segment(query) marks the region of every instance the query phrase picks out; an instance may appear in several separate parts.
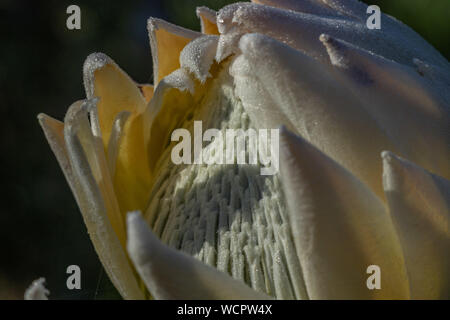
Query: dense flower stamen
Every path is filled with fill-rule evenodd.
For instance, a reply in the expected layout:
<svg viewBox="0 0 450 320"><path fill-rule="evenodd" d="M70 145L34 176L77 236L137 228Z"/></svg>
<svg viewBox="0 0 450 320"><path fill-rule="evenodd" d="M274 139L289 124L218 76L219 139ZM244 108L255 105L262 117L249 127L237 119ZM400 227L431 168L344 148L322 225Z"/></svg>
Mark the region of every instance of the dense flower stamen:
<svg viewBox="0 0 450 320"><path fill-rule="evenodd" d="M292 239L288 218L278 174L271 176L260 176L260 165L217 164L211 165L174 165L170 158L171 148L167 148L159 162L159 174L156 179L146 216L154 232L166 243L246 283L256 290L269 294L278 298L291 299L304 297L305 293L299 265ZM205 127L218 128L222 131L229 129L246 129L254 127L252 123L239 100L235 96L231 78L227 72L222 72L213 85L213 89L203 99L200 105L182 126L192 130L194 119L202 119ZM203 151L203 158L212 156L206 147Z"/></svg>

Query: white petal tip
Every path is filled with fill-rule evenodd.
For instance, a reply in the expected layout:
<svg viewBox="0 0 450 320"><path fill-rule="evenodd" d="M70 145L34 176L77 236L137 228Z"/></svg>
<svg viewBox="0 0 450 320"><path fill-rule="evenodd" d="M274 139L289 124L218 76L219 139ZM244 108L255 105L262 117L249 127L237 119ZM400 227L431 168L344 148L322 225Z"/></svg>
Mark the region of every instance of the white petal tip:
<svg viewBox="0 0 450 320"><path fill-rule="evenodd" d="M141 219L142 219L142 216L140 211L132 211L127 214L127 220L128 228L129 232L131 227L132 229L132 225Z"/></svg>
<svg viewBox="0 0 450 320"><path fill-rule="evenodd" d="M207 19L211 21L215 21L216 20L217 12L205 6L201 6L196 8L196 14L199 19L202 16L206 17Z"/></svg>
<svg viewBox="0 0 450 320"><path fill-rule="evenodd" d="M44 113L39 113L37 116L37 118L41 126L43 126L45 122L48 118L50 118L49 116Z"/></svg>
<svg viewBox="0 0 450 320"><path fill-rule="evenodd" d="M207 35L196 38L184 47L180 54L180 65L187 70L195 75L195 77L201 81L201 83L204 83L208 77L212 77L209 71L214 61L218 43L218 37L214 35Z"/></svg>
<svg viewBox="0 0 450 320"><path fill-rule="evenodd" d="M381 152L381 156L383 163L384 173L385 173L393 167L397 165L399 166L398 168L402 167L409 164L409 161L403 159L392 152L390 151L383 151Z"/></svg>
<svg viewBox="0 0 450 320"><path fill-rule="evenodd" d="M84 72L92 72L96 70L97 69L101 68L105 65L112 62L111 58L105 54L100 52L94 52L89 55L86 59L84 63L83 68Z"/></svg>
<svg viewBox="0 0 450 320"><path fill-rule="evenodd" d="M331 37L327 34L322 34L319 36L319 40L323 43L326 43L330 41L331 39Z"/></svg>
<svg viewBox="0 0 450 320"><path fill-rule="evenodd" d="M100 52L96 52L90 54L86 59L83 65L83 75L84 85L86 93L87 98L92 98L94 95L94 74L96 70L102 69L105 65L110 64L115 64L111 58L105 54Z"/></svg>
<svg viewBox="0 0 450 320"><path fill-rule="evenodd" d="M152 31L157 30L158 28L158 22L163 20L157 19L159 18L150 17L147 21L147 28L149 32Z"/></svg>
<svg viewBox="0 0 450 320"><path fill-rule="evenodd" d="M133 261L138 268L146 264L149 260L151 255L153 243L155 243L153 238L154 236L150 230L147 224L143 218L140 211L134 211L128 213L127 218L127 233L128 237L127 244L127 249L130 256Z"/></svg>
<svg viewBox="0 0 450 320"><path fill-rule="evenodd" d="M257 49L262 47L266 40L264 36L260 34L252 33L250 34L246 34L241 37L239 43L239 48L244 52L251 53L257 51L259 50Z"/></svg>
<svg viewBox="0 0 450 320"><path fill-rule="evenodd" d="M385 150L381 152L381 156L383 160L388 161L392 160L393 157L396 157L391 151Z"/></svg>
<svg viewBox="0 0 450 320"><path fill-rule="evenodd" d="M50 294L49 290L45 288L44 284L45 282L45 278L40 278L38 279L33 281L31 285L27 288L24 295L24 299L27 300L48 300L48 295Z"/></svg>

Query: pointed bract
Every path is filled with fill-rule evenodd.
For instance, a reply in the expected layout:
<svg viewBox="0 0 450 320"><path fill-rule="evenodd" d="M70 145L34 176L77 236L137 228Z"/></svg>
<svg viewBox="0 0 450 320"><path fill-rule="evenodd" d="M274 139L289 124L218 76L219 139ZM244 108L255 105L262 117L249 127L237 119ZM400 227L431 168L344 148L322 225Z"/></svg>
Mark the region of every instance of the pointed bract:
<svg viewBox="0 0 450 320"><path fill-rule="evenodd" d="M108 161L110 165L114 164L115 168L108 168L115 174L111 176L114 182L121 212L125 213L131 210L143 209L146 203L150 187L151 175L149 165L147 148L148 144L148 136L145 135L147 123L143 118L147 105L145 98L138 85L107 56L101 53L97 53L89 55L84 65L84 76L87 98L99 97L97 104L91 108L91 114L98 115L99 132L103 142L105 150L108 155L114 154L113 161ZM111 136L115 120L120 112L129 112L131 118L124 124L119 145L109 143L116 138ZM123 187L127 186L128 190L133 189L133 192L124 192ZM111 145L117 148L110 152L107 148ZM94 116L92 123L95 131L96 116Z"/></svg>
<svg viewBox="0 0 450 320"><path fill-rule="evenodd" d="M240 41L241 58L235 60L230 68L230 72L235 78L236 91L250 117L264 128L275 128L285 124L329 156L344 166L373 189L380 197L384 197L381 180L382 166L377 158L381 151L386 149L397 150L392 142L379 125L362 106L363 102L356 97L343 85L335 80L327 67L302 53L280 42L259 34L245 34Z"/></svg>
<svg viewBox="0 0 450 320"><path fill-rule="evenodd" d="M103 53L93 53L86 58L83 68L84 81L86 96L89 99L96 97L100 99L97 105L98 122L99 128L95 131L100 130L105 148L107 147L114 120L118 113L122 111L128 111L134 114L141 113L145 110L146 102L137 85L113 60Z"/></svg>
<svg viewBox="0 0 450 320"><path fill-rule="evenodd" d="M126 122L132 113L125 111L121 111L115 118L107 149L107 159L111 177L114 179L116 167L116 163L119 151L120 143L123 136L124 127Z"/></svg>
<svg viewBox="0 0 450 320"><path fill-rule="evenodd" d="M438 91L440 87L435 85L438 80L433 81L425 79L416 72L414 68L399 64L355 47L344 41L322 34L320 38L326 47L332 63L336 68L336 73L340 82L345 83L360 100L364 102L363 106L387 134L404 156L430 171L450 179L450 168L448 164L450 157L450 137L448 131L450 120L450 112L441 98ZM450 100L450 94L444 92L448 96Z"/></svg>
<svg viewBox="0 0 450 320"><path fill-rule="evenodd" d="M288 206L289 217L295 243L308 293L310 299L409 299L409 287L401 249L389 216L382 202L362 183L348 171L304 140L282 128L280 134L280 170ZM381 270L381 290L370 290L367 285L367 268L371 265L378 265Z"/></svg>
<svg viewBox="0 0 450 320"><path fill-rule="evenodd" d="M77 197L81 191L79 184L77 180L74 175L68 154L64 138L64 123L46 115L41 113L38 117L39 122L43 130L47 140L59 164L75 198L78 203Z"/></svg>
<svg viewBox="0 0 450 320"><path fill-rule="evenodd" d="M149 104L145 117L150 125L150 131L145 135L150 137L149 151L153 156L149 158L149 164L152 171L155 167L156 163L172 133L172 131L181 119L185 115L187 110L193 105L192 98L195 88L195 81L189 72L185 68L180 68L173 72L162 80L156 88L154 95Z"/></svg>
<svg viewBox="0 0 450 320"><path fill-rule="evenodd" d="M80 101L75 103L70 107L65 119L64 135L68 154L75 179L79 185L78 192L76 196L80 210L92 241L102 263L112 282L124 299L141 299L143 295L138 286L133 272L125 254L125 232L110 178L103 149L98 137L92 135L87 118L88 107L94 101L84 102Z"/></svg>
<svg viewBox="0 0 450 320"><path fill-rule="evenodd" d="M183 48L192 40L201 35L201 33L195 32L172 24L157 18L150 18L148 21L147 26L149 34L153 62L154 82L155 87L161 80L163 78L179 68L179 55Z"/></svg>
<svg viewBox="0 0 450 320"><path fill-rule="evenodd" d="M88 232L101 261L109 277L120 293L125 298L136 299L143 298L116 234L112 227L105 209L100 190L94 178L89 164L86 158L86 153L82 148L81 144L75 133L64 133L64 124L41 113L39 120L51 147L58 161L71 188L84 219ZM75 103L74 108L78 108L84 103L81 101ZM74 126L73 121L69 120L68 126ZM36 291L33 291L25 294L29 296Z"/></svg>
<svg viewBox="0 0 450 320"><path fill-rule="evenodd" d="M225 7L219 11L217 21L221 36L239 30L241 34L250 33L261 33L282 42L323 62L328 64L327 53L318 40L320 34L325 33L348 42L356 46L402 64L413 66L412 58L415 57L449 70L450 66L444 57L416 33L402 23L383 14L383 28L374 30L368 29L366 25L367 14L363 11L361 20L336 17L321 16L249 3L236 3ZM327 1L336 3L341 7L340 1Z"/></svg>
<svg viewBox="0 0 450 320"><path fill-rule="evenodd" d="M202 36L193 40L187 45L183 49L180 54L180 63L181 67L192 73L203 83L205 82L208 77L212 77L209 71L213 63L215 58L218 40L218 37L213 35L209 35L207 36Z"/></svg>
<svg viewBox="0 0 450 320"><path fill-rule="evenodd" d="M196 12L197 16L200 20L201 24L201 32L205 34L209 34L218 35L219 33L216 22L216 18L217 12L213 10L203 6L201 7L197 7Z"/></svg>
<svg viewBox="0 0 450 320"><path fill-rule="evenodd" d="M24 295L24 299L27 300L48 300L48 296L50 293L48 289L44 286L45 280L45 278L40 278L38 279L33 281L31 285L27 288Z"/></svg>
<svg viewBox="0 0 450 320"><path fill-rule="evenodd" d="M139 212L128 213L128 252L139 274L145 283L148 289L156 299L187 299L191 300L216 299L269 299L271 298L255 291L243 283L232 278L226 274L215 269L179 251L172 249L161 243L149 228Z"/></svg>

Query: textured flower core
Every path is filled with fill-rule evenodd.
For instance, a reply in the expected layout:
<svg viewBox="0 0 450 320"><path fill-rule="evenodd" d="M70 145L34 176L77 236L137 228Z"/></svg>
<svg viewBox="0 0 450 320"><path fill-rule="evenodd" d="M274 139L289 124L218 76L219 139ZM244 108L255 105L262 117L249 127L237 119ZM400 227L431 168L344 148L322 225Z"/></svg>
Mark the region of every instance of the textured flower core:
<svg viewBox="0 0 450 320"><path fill-rule="evenodd" d="M165 243L190 255L246 283L254 289L282 299L299 298L303 294L300 268L292 239L284 198L278 174L267 176L260 175L260 163L254 165L230 164L192 164L174 165L171 160L171 148L167 147L158 163L158 172L151 196L149 207L145 216L153 230ZM186 119L183 126L192 132L194 119L203 121L203 129L216 128L223 132L227 129L243 129L255 128L239 100L235 97L232 80L227 71L223 70L219 76L213 81L211 90L203 97L199 106ZM206 146L203 150L203 159L214 156Z"/></svg>

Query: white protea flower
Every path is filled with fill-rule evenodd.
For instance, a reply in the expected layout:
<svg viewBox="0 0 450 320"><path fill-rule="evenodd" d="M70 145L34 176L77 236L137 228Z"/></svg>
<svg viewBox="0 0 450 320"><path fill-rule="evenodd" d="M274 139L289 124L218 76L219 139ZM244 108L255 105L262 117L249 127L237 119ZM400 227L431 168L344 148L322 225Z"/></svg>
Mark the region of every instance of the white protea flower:
<svg viewBox="0 0 450 320"><path fill-rule="evenodd" d="M354 0L258 0L253 3L235 3L215 12L202 6L198 11L203 33L190 31L151 17L148 24L154 67L154 85L136 85L106 54L90 54L83 67L87 100L74 102L62 123L41 113L39 120L74 194L97 252L111 280L124 298L251 299L274 297L280 299L438 299L448 297L450 289L449 257L450 155L450 67L445 58L413 31L392 17L382 15L380 31L366 28L366 5ZM177 128L192 129L193 120L203 120L204 129L282 128L280 135L280 174L261 176L260 165L174 165L170 159L172 131ZM375 264L381 268L381 290L368 290L366 268Z"/></svg>

